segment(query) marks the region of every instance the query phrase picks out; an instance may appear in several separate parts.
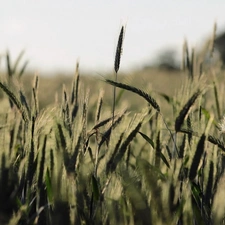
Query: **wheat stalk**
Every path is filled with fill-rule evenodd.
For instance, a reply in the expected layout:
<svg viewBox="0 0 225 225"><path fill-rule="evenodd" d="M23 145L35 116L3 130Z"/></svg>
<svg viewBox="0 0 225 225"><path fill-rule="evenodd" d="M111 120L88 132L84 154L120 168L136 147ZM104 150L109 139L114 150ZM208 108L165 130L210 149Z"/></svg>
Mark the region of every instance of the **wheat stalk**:
<svg viewBox="0 0 225 225"><path fill-rule="evenodd" d="M120 66L120 62L122 53L122 49L124 36L124 26L122 26L118 40L116 51L115 59L114 64L115 78L115 82L117 82L117 77ZM115 106L116 96L116 88L114 85L113 90L113 100L112 117L113 117L112 124L114 123Z"/></svg>

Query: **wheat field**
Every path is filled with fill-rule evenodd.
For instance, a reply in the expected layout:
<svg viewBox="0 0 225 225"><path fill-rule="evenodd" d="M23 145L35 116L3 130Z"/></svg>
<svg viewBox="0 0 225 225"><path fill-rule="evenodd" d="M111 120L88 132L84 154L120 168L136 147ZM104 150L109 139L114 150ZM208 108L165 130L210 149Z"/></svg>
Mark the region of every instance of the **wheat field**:
<svg viewBox="0 0 225 225"><path fill-rule="evenodd" d="M213 39L202 54L191 54L186 42L184 46L183 65L181 70L171 72L154 69L135 71L131 74L120 74L121 59L124 31L122 26L118 40L113 75L89 76L80 75L78 62L73 76L59 76L54 78L26 75L26 62L22 64L24 51L20 54L15 62L11 62L9 53L6 54L7 72L1 74L0 85L0 147L0 224L36 224L40 225L99 224L152 224L156 225L169 224L185 225L194 224L225 224L225 176L224 135L225 131L224 81L224 71L221 62L205 63L204 56L213 51Z"/></svg>

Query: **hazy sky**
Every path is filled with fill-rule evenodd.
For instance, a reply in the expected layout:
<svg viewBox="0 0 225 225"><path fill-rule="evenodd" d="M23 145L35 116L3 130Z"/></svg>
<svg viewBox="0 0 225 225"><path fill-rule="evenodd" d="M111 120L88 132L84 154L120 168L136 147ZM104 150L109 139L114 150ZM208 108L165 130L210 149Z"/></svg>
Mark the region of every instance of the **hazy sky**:
<svg viewBox="0 0 225 225"><path fill-rule="evenodd" d="M157 56L158 52L168 46L176 48L181 53L182 45L185 36L192 47L201 44L205 37L212 32L214 22L217 20L218 30L225 30L225 0L138 0L56 0L8 0L2 2L1 6L0 21L0 54L4 54L7 48L10 50L13 60L21 50L25 48L26 52L25 57L30 60L29 68L32 70L48 71L65 70L73 72L77 58L79 58L81 68L88 70L94 73L107 69L112 70L117 39L120 29L120 27L125 21L126 25L126 32L121 67L122 70L136 68L153 60Z"/></svg>

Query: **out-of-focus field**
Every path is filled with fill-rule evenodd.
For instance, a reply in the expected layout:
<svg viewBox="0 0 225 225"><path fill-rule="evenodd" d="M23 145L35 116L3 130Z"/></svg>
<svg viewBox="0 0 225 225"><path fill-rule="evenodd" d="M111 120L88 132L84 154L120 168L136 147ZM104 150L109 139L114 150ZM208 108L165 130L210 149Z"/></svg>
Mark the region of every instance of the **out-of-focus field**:
<svg viewBox="0 0 225 225"><path fill-rule="evenodd" d="M172 109L165 98L164 94L168 97L177 98L182 92L182 90L187 82L187 71L185 72L181 70L170 70L155 68L150 68L123 74L118 74L118 82L122 82L141 89L148 93L157 99L157 100L162 106L162 112L168 114L172 113ZM49 75L41 74L39 76L39 90L38 94L40 103L40 109L52 104L56 101L61 102L63 97L62 94L63 86L66 90L70 90L72 86L72 81L75 74L65 74L61 73L59 74L53 74ZM113 88L104 82L104 78L115 79L114 75L106 74L94 75L82 74L81 72L80 77L82 92L90 92L89 102L91 106L96 106L97 102L97 97L102 89L104 92L104 106L111 108L112 106L112 102ZM118 106L123 105L128 107L130 111L135 111L141 109L147 103L138 96L125 90L117 89L117 96L119 96ZM214 79L222 85L223 85L225 70L220 70L220 67L208 68L204 73L204 80L199 79L199 83L204 82L207 84L211 85ZM32 89L31 88L34 78L34 74L29 73L22 76L22 87L27 96L31 96ZM210 101L213 97L209 95L208 106L213 105L214 100Z"/></svg>
<svg viewBox="0 0 225 225"><path fill-rule="evenodd" d="M154 96L160 93L163 93L169 96L175 96L177 93L186 77L186 74L182 71L172 71L161 69L148 69L125 74L118 74L118 81L124 83L129 84L144 90L150 94L150 93ZM39 85L39 94L40 108L46 107L47 105L52 104L55 100L56 97L60 103L62 99L62 90L64 85L68 91L71 89L74 74L59 74L48 76L40 74L39 76L40 80ZM90 89L90 101L92 104L96 103L96 97L101 89L104 91L104 104L111 108L112 104L112 98L113 88L104 82L103 79L104 77L114 79L114 75L107 74L95 75L80 74L80 80L82 84L82 88L84 91ZM120 104L127 104L130 110L137 109L143 107L144 101L134 94L124 91L121 96ZM31 96L31 86L33 82L34 76L33 74L25 74L22 79L24 91L27 93L27 96ZM117 93L118 94L121 92L118 88ZM165 101L165 108L168 108Z"/></svg>
<svg viewBox="0 0 225 225"><path fill-rule="evenodd" d="M183 71L159 69L155 68L156 69L144 69L139 71L135 71L131 73L123 74L118 74L118 81L134 86L143 90L155 97L156 97L162 101L162 111L171 113L171 108L160 94L165 94L169 96L176 96L180 88L186 77L186 75ZM40 109L53 105L55 101L61 102L63 97L62 92L63 88L69 91L72 87L72 82L74 74L69 74L39 74L39 88L38 92L39 104ZM104 82L104 78L114 79L114 75L107 74L95 75L81 74L80 73L80 78L82 93L89 92L89 107L93 107L93 112L96 105L98 96L101 89L104 93L103 104L105 108L112 109L112 102L113 88ZM121 105L128 107L129 111L134 112L141 110L147 103L134 94L127 91L123 91L117 88L117 95L119 98L117 105L120 109ZM21 83L14 82L16 89L22 89L31 102L32 90L32 86L35 75L30 73L25 73L21 79ZM9 102L5 99L3 104L9 105ZM4 97L1 89L0 91L0 96ZM92 110L90 110L88 114L92 114ZM2 107L0 111L4 111Z"/></svg>

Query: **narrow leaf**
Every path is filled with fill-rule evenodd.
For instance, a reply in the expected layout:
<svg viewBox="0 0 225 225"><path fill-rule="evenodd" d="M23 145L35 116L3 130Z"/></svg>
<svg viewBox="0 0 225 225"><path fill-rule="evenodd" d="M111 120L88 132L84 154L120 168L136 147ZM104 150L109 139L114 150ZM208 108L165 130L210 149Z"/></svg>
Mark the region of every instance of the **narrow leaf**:
<svg viewBox="0 0 225 225"><path fill-rule="evenodd" d="M151 145L154 149L154 143L148 136L141 132L137 132Z"/></svg>
<svg viewBox="0 0 225 225"><path fill-rule="evenodd" d="M99 197L100 193L99 195L100 191L99 193L98 183L95 177L94 176L93 174L92 176L92 186L93 196L95 201L98 201Z"/></svg>
<svg viewBox="0 0 225 225"><path fill-rule="evenodd" d="M49 202L52 202L53 198L53 194L51 181L49 169L47 168L46 174L45 177L45 183L47 191L47 194Z"/></svg>

